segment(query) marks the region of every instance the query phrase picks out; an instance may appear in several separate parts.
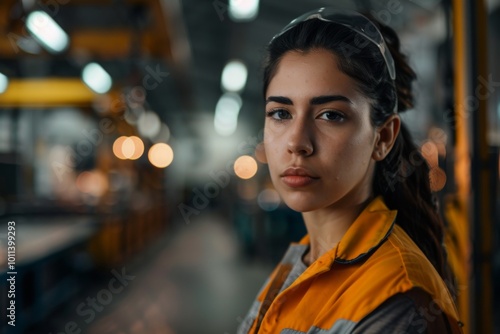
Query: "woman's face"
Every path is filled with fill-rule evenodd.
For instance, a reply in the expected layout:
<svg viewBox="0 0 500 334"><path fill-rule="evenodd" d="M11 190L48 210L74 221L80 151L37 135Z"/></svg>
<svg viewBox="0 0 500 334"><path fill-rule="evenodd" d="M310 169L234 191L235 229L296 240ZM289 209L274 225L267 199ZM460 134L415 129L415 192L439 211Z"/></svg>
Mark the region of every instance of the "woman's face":
<svg viewBox="0 0 500 334"><path fill-rule="evenodd" d="M336 55L322 48L308 52L290 51L283 56L266 92L266 114L264 138L264 145L273 184L287 205L296 211L305 212L354 203L360 203L372 195L372 180L375 163L373 158L377 136L377 132L370 122L370 101L358 90L354 80L338 69Z"/></svg>

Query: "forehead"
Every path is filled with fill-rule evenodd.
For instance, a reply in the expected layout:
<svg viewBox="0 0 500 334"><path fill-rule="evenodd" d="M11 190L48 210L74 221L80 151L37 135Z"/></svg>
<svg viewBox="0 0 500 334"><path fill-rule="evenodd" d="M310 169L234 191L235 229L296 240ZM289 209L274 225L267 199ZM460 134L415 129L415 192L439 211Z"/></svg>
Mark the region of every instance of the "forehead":
<svg viewBox="0 0 500 334"><path fill-rule="evenodd" d="M338 58L333 52L323 49L314 49L309 51L289 51L282 57L273 76L270 81L266 94L267 96L276 94L285 95L307 95L342 94L347 96L359 94L355 80L340 70L338 63Z"/></svg>

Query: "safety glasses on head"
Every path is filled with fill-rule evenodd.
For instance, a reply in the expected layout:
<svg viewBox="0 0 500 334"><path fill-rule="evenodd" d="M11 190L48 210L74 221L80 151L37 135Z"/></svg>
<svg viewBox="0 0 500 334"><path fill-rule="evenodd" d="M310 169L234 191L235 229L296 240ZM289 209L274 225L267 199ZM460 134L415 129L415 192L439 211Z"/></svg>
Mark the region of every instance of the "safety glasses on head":
<svg viewBox="0 0 500 334"><path fill-rule="evenodd" d="M270 43L272 43L275 39L302 22L316 18L328 22L336 23L347 27L363 36L378 47L385 61L390 77L394 81L396 77L396 73L394 61L381 33L374 23L362 14L351 10L323 7L306 13L293 20L271 39Z"/></svg>

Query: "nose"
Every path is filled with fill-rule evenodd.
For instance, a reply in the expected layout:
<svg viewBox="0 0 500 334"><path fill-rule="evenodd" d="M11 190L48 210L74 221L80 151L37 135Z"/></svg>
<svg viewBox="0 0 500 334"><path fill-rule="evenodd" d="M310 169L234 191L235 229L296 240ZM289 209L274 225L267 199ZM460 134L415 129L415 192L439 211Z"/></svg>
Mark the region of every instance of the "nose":
<svg viewBox="0 0 500 334"><path fill-rule="evenodd" d="M313 142L312 137L311 130L308 125L306 120L297 119L289 126L289 135L288 139L287 148L289 153L304 156L308 156L312 154L314 150Z"/></svg>

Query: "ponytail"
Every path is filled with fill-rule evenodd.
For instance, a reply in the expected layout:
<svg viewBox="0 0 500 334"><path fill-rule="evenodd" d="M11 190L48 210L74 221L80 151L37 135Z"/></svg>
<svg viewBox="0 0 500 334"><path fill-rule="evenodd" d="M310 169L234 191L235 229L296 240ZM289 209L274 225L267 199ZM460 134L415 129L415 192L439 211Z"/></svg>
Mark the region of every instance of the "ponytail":
<svg viewBox="0 0 500 334"><path fill-rule="evenodd" d="M416 243L436 269L447 285L452 295L456 294L456 284L448 264L446 250L444 246L444 224L439 211L437 199L430 186L429 166L416 145L404 123L401 123L400 131L391 151L384 160L377 162L374 179L374 191L376 195L382 195L388 207L398 211L396 222L412 239ZM394 30L375 21L378 25L390 50L396 64L396 89L398 100L398 114L414 107L414 100L411 83L416 79L416 75L409 65L405 56L401 53L399 39ZM380 123L380 119L376 123Z"/></svg>
<svg viewBox="0 0 500 334"><path fill-rule="evenodd" d="M409 132L404 124L401 124L400 132L391 151L385 159L377 163L374 178L374 194L382 195L388 207L398 211L396 222L411 238L419 247L436 269L447 285L453 296L456 291L455 283L448 265L446 251L443 244L444 236L444 225L438 210L437 199L431 190L429 176L429 166L414 143Z"/></svg>

